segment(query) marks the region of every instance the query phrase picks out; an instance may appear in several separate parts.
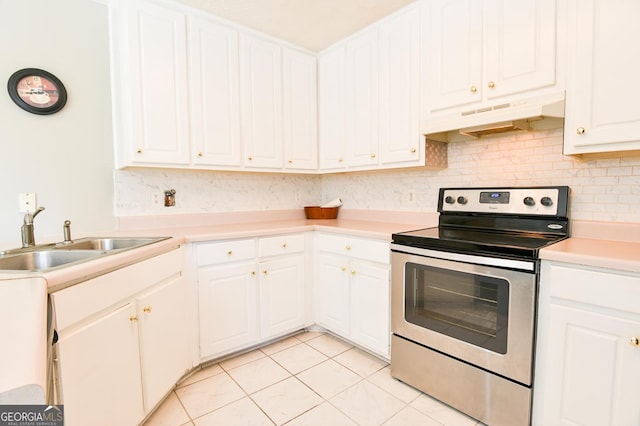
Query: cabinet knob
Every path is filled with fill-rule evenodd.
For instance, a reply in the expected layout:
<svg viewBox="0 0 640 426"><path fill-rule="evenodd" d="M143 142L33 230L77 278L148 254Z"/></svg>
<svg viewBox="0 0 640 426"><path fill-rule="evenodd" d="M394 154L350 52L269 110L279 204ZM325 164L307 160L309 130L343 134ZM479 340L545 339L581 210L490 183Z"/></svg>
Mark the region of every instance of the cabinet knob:
<svg viewBox="0 0 640 426"><path fill-rule="evenodd" d="M346 267L342 266L341 269L342 272L345 272L346 271Z"/></svg>
<svg viewBox="0 0 640 426"><path fill-rule="evenodd" d="M640 346L640 341L638 337L631 337L629 343L633 346Z"/></svg>
<svg viewBox="0 0 640 426"><path fill-rule="evenodd" d="M577 127L576 133L580 135L584 134L586 131L587 130L583 127L579 127L578 129Z"/></svg>
<svg viewBox="0 0 640 426"><path fill-rule="evenodd" d="M255 277L256 276L256 272L254 271L253 271L250 273L252 274L250 275Z"/></svg>
<svg viewBox="0 0 640 426"><path fill-rule="evenodd" d="M197 156L201 158L201 156L202 158L204 154L203 153L203 152L199 152L198 151Z"/></svg>
<svg viewBox="0 0 640 426"><path fill-rule="evenodd" d="M287 243L286 242L282 244L282 248L287 248Z"/></svg>
<svg viewBox="0 0 640 426"><path fill-rule="evenodd" d="M263 275L268 275L268 271L267 270L263 270Z"/></svg>
<svg viewBox="0 0 640 426"><path fill-rule="evenodd" d="M143 149L142 148L138 148L136 151L137 154L141 154L143 151Z"/></svg>
<svg viewBox="0 0 640 426"><path fill-rule="evenodd" d="M341 163L343 162L343 158L338 158L338 162Z"/></svg>
<svg viewBox="0 0 640 426"><path fill-rule="evenodd" d="M252 155L251 157L250 155L247 159L249 160L247 161L252 161L253 159Z"/></svg>
<svg viewBox="0 0 640 426"><path fill-rule="evenodd" d="M138 320L138 316L136 315L134 316L130 316L129 320L132 322L137 322Z"/></svg>
<svg viewBox="0 0 640 426"><path fill-rule="evenodd" d="M293 159L292 161L291 159L287 161L289 163L287 164L292 164L293 163Z"/></svg>
<svg viewBox="0 0 640 426"><path fill-rule="evenodd" d="M375 157L376 159L376 154L375 153L371 153L370 156L370 158L374 159Z"/></svg>
<svg viewBox="0 0 640 426"><path fill-rule="evenodd" d="M232 250L229 250L227 253L228 256L231 256L233 254Z"/></svg>
<svg viewBox="0 0 640 426"><path fill-rule="evenodd" d="M416 153L417 149L416 151L416 148L411 148L410 152L412 153Z"/></svg>
<svg viewBox="0 0 640 426"><path fill-rule="evenodd" d="M351 275L356 275L356 271L355 270L351 270Z"/></svg>
<svg viewBox="0 0 640 426"><path fill-rule="evenodd" d="M476 86L472 86L471 85L470 90L472 93L476 93L477 92L477 88Z"/></svg>
<svg viewBox="0 0 640 426"><path fill-rule="evenodd" d="M488 86L489 88L493 88L495 87L495 83L493 81L489 81L491 82L488 82Z"/></svg>
<svg viewBox="0 0 640 426"><path fill-rule="evenodd" d="M152 312L152 308L149 306L147 306L143 308L143 312L148 314Z"/></svg>
<svg viewBox="0 0 640 426"><path fill-rule="evenodd" d="M346 245L345 248L348 252L349 251L351 250L351 246L350 245Z"/></svg>

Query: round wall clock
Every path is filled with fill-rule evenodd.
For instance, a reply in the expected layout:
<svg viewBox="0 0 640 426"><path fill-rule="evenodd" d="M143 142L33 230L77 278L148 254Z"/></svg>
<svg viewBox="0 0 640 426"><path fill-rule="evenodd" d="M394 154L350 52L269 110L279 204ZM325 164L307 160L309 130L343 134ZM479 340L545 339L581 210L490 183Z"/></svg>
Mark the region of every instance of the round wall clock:
<svg viewBox="0 0 640 426"><path fill-rule="evenodd" d="M63 108L67 100L67 95L65 87L59 79L49 72L40 69L32 68L27 68L15 72L8 80L8 91L11 98L18 106L27 111L36 114L43 115L56 113Z"/></svg>

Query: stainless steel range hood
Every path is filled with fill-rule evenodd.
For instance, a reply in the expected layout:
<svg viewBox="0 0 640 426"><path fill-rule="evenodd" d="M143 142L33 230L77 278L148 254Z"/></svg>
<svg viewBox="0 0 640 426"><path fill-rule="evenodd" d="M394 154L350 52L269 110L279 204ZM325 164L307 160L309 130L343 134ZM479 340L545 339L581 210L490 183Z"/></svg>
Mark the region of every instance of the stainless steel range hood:
<svg viewBox="0 0 640 426"><path fill-rule="evenodd" d="M426 119L423 124L422 132L429 139L447 142L452 142L476 139L483 136L521 130L549 129L562 127L564 115L564 92L551 95L526 99L508 103L499 103L481 108L464 110L456 113Z"/></svg>

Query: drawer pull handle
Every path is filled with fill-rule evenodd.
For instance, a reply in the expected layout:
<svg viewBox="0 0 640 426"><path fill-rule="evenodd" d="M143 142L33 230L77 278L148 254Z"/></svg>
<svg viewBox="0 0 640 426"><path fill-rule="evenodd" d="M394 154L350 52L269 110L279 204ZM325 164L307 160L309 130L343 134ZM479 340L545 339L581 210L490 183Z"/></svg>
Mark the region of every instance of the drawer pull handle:
<svg viewBox="0 0 640 426"><path fill-rule="evenodd" d="M143 308L143 312L148 314L152 312L152 308L149 306L147 306Z"/></svg>
<svg viewBox="0 0 640 426"><path fill-rule="evenodd" d="M639 341L638 337L631 337L630 340L630 344L633 346L640 346L640 339Z"/></svg>
<svg viewBox="0 0 640 426"><path fill-rule="evenodd" d="M138 316L136 315L134 316L130 316L129 320L132 322L137 322L138 320Z"/></svg>

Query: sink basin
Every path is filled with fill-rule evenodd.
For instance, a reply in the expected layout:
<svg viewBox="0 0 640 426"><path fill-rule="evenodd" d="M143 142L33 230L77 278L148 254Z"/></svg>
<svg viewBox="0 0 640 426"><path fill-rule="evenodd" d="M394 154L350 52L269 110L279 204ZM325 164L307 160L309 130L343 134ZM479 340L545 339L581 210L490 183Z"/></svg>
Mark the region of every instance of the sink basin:
<svg viewBox="0 0 640 426"><path fill-rule="evenodd" d="M63 250L42 250L4 256L0 258L0 270L27 271L43 271L84 261L101 256L106 253L96 250L75 250L71 251Z"/></svg>
<svg viewBox="0 0 640 426"><path fill-rule="evenodd" d="M139 247L166 239L165 237L157 238L143 238L115 237L113 238L85 238L77 240L69 244L58 244L56 248L67 250L93 250L108 251L130 249Z"/></svg>

